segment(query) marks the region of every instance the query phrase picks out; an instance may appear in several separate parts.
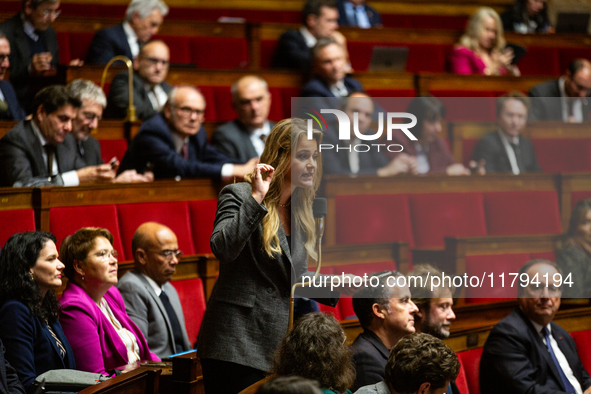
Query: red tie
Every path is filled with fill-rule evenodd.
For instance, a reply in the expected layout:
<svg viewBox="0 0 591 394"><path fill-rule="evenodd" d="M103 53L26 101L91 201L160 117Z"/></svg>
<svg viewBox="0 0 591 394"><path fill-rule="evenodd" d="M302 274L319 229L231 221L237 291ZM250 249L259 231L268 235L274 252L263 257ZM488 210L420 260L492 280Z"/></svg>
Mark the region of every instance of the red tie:
<svg viewBox="0 0 591 394"><path fill-rule="evenodd" d="M182 147L182 148L181 152L184 159L184 160L188 160L189 155L188 148L188 144L186 143L184 143Z"/></svg>

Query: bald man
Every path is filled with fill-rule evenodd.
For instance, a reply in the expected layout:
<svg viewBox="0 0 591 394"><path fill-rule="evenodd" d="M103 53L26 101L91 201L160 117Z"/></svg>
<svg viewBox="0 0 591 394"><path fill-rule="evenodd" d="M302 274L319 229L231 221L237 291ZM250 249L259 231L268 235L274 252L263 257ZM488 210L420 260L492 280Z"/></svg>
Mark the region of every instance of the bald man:
<svg viewBox="0 0 591 394"><path fill-rule="evenodd" d="M178 248L177 238L170 228L154 222L147 222L139 226L132 239L132 247L135 266L135 270L126 273L119 281L117 286L123 297L128 315L138 326L147 340L151 351L161 358L190 349L191 345L186 332L184 316L177 292L169 282L172 278L182 253Z"/></svg>
<svg viewBox="0 0 591 394"><path fill-rule="evenodd" d="M224 154L240 163L245 163L250 159L260 156L264 149L264 142L274 123L267 121L271 104L271 95L265 80L257 76L245 76L237 81L231 88L233 100L233 107L238 114L238 118L220 126L212 135L211 144Z"/></svg>

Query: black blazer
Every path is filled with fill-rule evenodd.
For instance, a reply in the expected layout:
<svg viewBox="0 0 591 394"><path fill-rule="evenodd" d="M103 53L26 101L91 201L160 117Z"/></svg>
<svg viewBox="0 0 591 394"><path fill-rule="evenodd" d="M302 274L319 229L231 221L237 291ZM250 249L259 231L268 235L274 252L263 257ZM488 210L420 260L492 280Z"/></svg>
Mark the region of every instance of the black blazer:
<svg viewBox="0 0 591 394"><path fill-rule="evenodd" d="M128 71L122 71L113 78L110 88L107 102L108 104L104 113L104 118L122 119L126 117L129 102ZM136 117L141 120L146 120L152 117L157 113L154 109L148 95L150 88L144 81L137 72L133 72L133 101L136 108ZM172 90L172 86L164 81L160 85L167 94Z"/></svg>
<svg viewBox="0 0 591 394"><path fill-rule="evenodd" d="M335 96L331 91L329 87L320 77L316 77L305 84L302 90L301 97L330 97L334 98ZM343 81L345 86L349 93L363 91L364 89L362 84L357 80L351 77L346 76Z"/></svg>
<svg viewBox="0 0 591 394"><path fill-rule="evenodd" d="M25 184L35 178L48 178L49 174L46 164L43 159L43 148L32 128L30 119L17 123L0 141L0 186L11 186L18 181ZM73 170L77 170L86 167L85 163L79 158L76 152L76 143L72 135L68 134L63 143L57 144L55 156L60 174ZM60 184L62 178L58 176L53 178L49 183Z"/></svg>
<svg viewBox="0 0 591 394"><path fill-rule="evenodd" d="M385 368L390 352L390 351L375 333L366 328L355 340L351 346L352 353L357 375L351 391L355 392L361 387L378 383L385 379Z"/></svg>
<svg viewBox="0 0 591 394"><path fill-rule="evenodd" d="M520 309L516 308L505 318L495 325L485 343L480 364L480 389L482 394L502 393L507 394L554 394L565 393L565 389L556 367L552 360L549 352L540 335L535 331L534 327ZM551 323L551 332L560 349L565 356L575 376L580 383L583 391L591 386L591 378L581 363L575 344L568 332L555 323Z"/></svg>
<svg viewBox="0 0 591 394"><path fill-rule="evenodd" d="M485 168L487 173L507 173L512 171L508 155L497 130L487 134L479 140L473 151L472 159L478 162L481 158L486 160ZM522 136L519 136L519 146L521 150L523 165L525 168L519 173L528 172L542 172L538 163L533 145L530 140Z"/></svg>
<svg viewBox="0 0 591 394"><path fill-rule="evenodd" d="M86 64L95 64L102 65L106 64L114 57L118 55L124 55L133 61L133 57L123 28L123 24L117 25L103 29L97 32L92 39L86 59Z"/></svg>
<svg viewBox="0 0 591 394"><path fill-rule="evenodd" d="M262 237L262 221L268 210L252 197L252 185L246 182L227 185L220 193L211 242L212 251L220 262L220 272L207 305L198 337L197 354L202 359L213 359L231 362L251 367L263 371L270 371L275 350L287 331L291 284L307 273L307 265L305 248L293 232L291 249L282 227L277 232L282 252L280 256L271 259L263 250ZM326 301L334 306L338 300L338 293L327 291L321 288L308 288L299 293L303 296L331 298Z"/></svg>
<svg viewBox="0 0 591 394"><path fill-rule="evenodd" d="M9 57L10 63L10 81L13 86L20 104L26 108L31 105L33 96L29 90L31 76L30 78L29 66L32 62L32 58L20 13L0 24L0 30L7 36L11 49L11 53ZM51 66L56 68L59 63L59 52L57 38L55 30L51 27L46 30L38 34L47 49L52 55L52 59Z"/></svg>
<svg viewBox="0 0 591 394"><path fill-rule="evenodd" d="M132 141L120 165L119 173L129 169L134 169L139 173L143 173L150 162L155 179L170 179L179 176L183 178L205 178L220 179L223 164L232 162L229 158L219 152L207 143L207 135L203 126L197 134L190 137L188 147L190 153L187 161L176 151L171 131L163 114L158 114L142 124L137 135Z"/></svg>
<svg viewBox="0 0 591 394"><path fill-rule="evenodd" d="M558 79L554 80L551 80L535 86L528 92L528 95L533 98L530 118L533 120L555 120L562 121L563 119L562 103ZM583 106L582 111L584 121L589 120L589 112L591 111L591 107L590 103L591 97L587 95L588 99L583 100Z"/></svg>
<svg viewBox="0 0 591 394"><path fill-rule="evenodd" d="M252 158L258 157L259 156L252 143L247 127L237 120L233 120L222 125L215 130L211 139L211 145L230 158L234 160L238 163L245 163ZM272 129L274 125L273 122L269 122Z"/></svg>
<svg viewBox="0 0 591 394"><path fill-rule="evenodd" d="M4 355L5 349L0 339L0 394L24 394L25 392L20 382L17 374L13 367L6 360Z"/></svg>
<svg viewBox="0 0 591 394"><path fill-rule="evenodd" d="M0 310L0 338L6 347L6 358L17 372L19 379L29 393L37 376L49 370L58 369L76 369L74 354L64 334L59 321L50 324L53 331L60 340L66 351L65 359L62 359L56 343L46 326L39 318L33 316L26 305L18 301L10 300L3 304Z"/></svg>
<svg viewBox="0 0 591 394"><path fill-rule="evenodd" d="M272 63L273 68L293 69L308 73L311 67L311 50L306 44L306 42L303 36L299 30L288 30L281 35L275 51Z"/></svg>
<svg viewBox="0 0 591 394"><path fill-rule="evenodd" d="M26 113L22 108L19 103L15 92L12 86L9 81L2 80L0 83L0 89L4 97L8 107L6 112L0 112L0 119L5 120L22 120L26 117Z"/></svg>
<svg viewBox="0 0 591 394"><path fill-rule="evenodd" d="M338 22L340 26L357 26L356 19L349 19L345 9L345 5L344 5L347 0L337 0L337 4L339 13L339 18ZM381 26L382 24L380 15L375 9L368 5L364 4L365 11L368 17L370 25L373 27Z"/></svg>

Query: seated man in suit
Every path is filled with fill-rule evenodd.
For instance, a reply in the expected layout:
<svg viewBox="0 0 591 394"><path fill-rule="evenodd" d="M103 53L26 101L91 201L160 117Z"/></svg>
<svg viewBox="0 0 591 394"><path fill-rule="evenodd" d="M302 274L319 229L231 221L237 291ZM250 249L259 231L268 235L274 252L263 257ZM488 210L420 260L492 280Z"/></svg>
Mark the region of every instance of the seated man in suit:
<svg viewBox="0 0 591 394"><path fill-rule="evenodd" d="M77 156L75 140L70 133L72 129L72 121L76 116L81 104L79 100L71 96L64 86L54 85L45 88L38 92L33 101L34 112L31 120L24 120L19 122L5 135L0 140L0 186L12 186L55 185L74 186L98 182L109 182L114 179L116 171L109 163L95 166L88 166Z"/></svg>
<svg viewBox="0 0 591 394"><path fill-rule="evenodd" d="M375 149L364 152L358 152L354 149L350 150L332 148L330 149L322 149L323 165L323 172L327 174L341 174L345 175L356 174L376 175L384 177L407 173L416 174L417 168L417 162L415 158L403 153L398 154L394 159L390 160L382 153ZM358 113L358 129L361 134L373 134L370 129L375 107L373 100L364 92L356 92L341 101L341 110L348 115L353 132L354 113ZM337 133L328 131L324 134L323 145L344 146L348 141L339 141ZM352 146L362 141L356 138L350 142ZM336 131L336 127L329 129Z"/></svg>
<svg viewBox="0 0 591 394"><path fill-rule="evenodd" d="M378 27L382 26L380 14L373 8L366 4L365 0L337 0L339 14L339 18L338 22L340 26L352 26L362 28Z"/></svg>
<svg viewBox="0 0 591 394"><path fill-rule="evenodd" d="M529 96L533 98L531 118L534 120L561 120L565 122L573 122L578 123L589 120L589 114L591 107L588 99L591 95L591 62L585 59L577 59L569 64L565 75L556 80L551 80L533 87L529 92Z"/></svg>
<svg viewBox="0 0 591 394"><path fill-rule="evenodd" d="M273 59L273 68L295 69L304 72L308 72L312 63L311 50L320 38L332 38L344 48L346 48L346 40L342 33L337 31L339 14L335 0L307 0L302 11L303 26L298 30L289 30L283 33L280 38Z"/></svg>
<svg viewBox="0 0 591 394"><path fill-rule="evenodd" d="M353 92L364 90L362 84L355 79L346 75L346 53L341 45L331 38L319 39L312 51L314 68L316 76L305 85L301 93L302 97L345 97Z"/></svg>
<svg viewBox="0 0 591 394"><path fill-rule="evenodd" d="M86 166L94 166L104 164L101 154L101 148L99 143L94 137L90 136L91 131L98 128L98 122L102 117L103 110L106 105L106 98L103 91L95 84L91 81L82 79L77 79L68 84L67 88L69 94L79 100L81 104L76 116L72 121L72 129L71 133L76 143L76 153ZM153 174L149 172L143 174L139 174L134 170L128 170L118 175L112 182L123 183L148 182L153 181ZM113 166L118 166L119 162L115 156L110 160L109 164Z"/></svg>
<svg viewBox="0 0 591 394"><path fill-rule="evenodd" d="M195 88L191 86L180 86L172 89L167 102L162 112L142 124L138 133L131 143L121 163L120 171L134 169L141 174L147 169L151 169L156 179L177 178L206 178L230 180L234 177L242 178L247 173L252 172L259 158L251 159L244 165L232 164L230 159L208 144L206 132L202 125L205 107L205 100L202 94Z"/></svg>
<svg viewBox="0 0 591 394"><path fill-rule="evenodd" d="M460 365L457 355L443 341L430 335L418 333L409 335L401 339L391 351L385 369L385 379L378 383L360 388L355 394L444 394L449 384L457 378L460 369Z"/></svg>
<svg viewBox="0 0 591 394"><path fill-rule="evenodd" d="M369 286L362 289L353 296L353 307L361 326L364 330L355 340L351 347L357 374L355 382L351 389L353 391L363 386L377 383L383 380L385 368L390 351L402 337L415 332L413 315L419 310L411 300L411 294L407 286L397 286L405 276L393 270L391 275L380 279L378 286Z"/></svg>
<svg viewBox="0 0 591 394"><path fill-rule="evenodd" d="M0 120L20 120L24 119L26 115L19 103L14 90L9 81L4 80L6 72L10 65L9 57L10 55L10 43L4 34L0 30Z"/></svg>
<svg viewBox="0 0 591 394"><path fill-rule="evenodd" d="M271 104L271 96L266 81L257 76L245 76L236 82L231 89L234 108L238 114L238 118L222 125L212 135L211 144L224 154L240 163L244 163L252 158L260 157L264 149L265 140L274 124L268 121L268 116Z"/></svg>
<svg viewBox="0 0 591 394"><path fill-rule="evenodd" d="M134 61L133 88L133 102L136 109L136 117L141 120L147 120L160 111L166 102L168 94L172 88L165 80L168 72L170 55L168 46L162 41L157 40L147 43L142 47L138 56ZM109 91L108 104L105 113L105 118L122 119L126 117L129 101L128 71L123 71L114 77Z"/></svg>
<svg viewBox="0 0 591 394"><path fill-rule="evenodd" d="M139 54L141 46L149 41L158 32L159 28L163 22L163 18L168 14L169 8L162 0L132 0L129 4L126 12L124 22L118 25L106 28L97 32L93 38L90 45L86 60L87 64L107 64L114 56L123 55L132 60Z"/></svg>
<svg viewBox="0 0 591 394"><path fill-rule="evenodd" d="M13 394L25 394L25 391L14 368L13 368L4 357L5 349L1 340L0 342L0 393Z"/></svg>
<svg viewBox="0 0 591 394"><path fill-rule="evenodd" d="M165 357L191 349L191 345L186 332L184 316L178 295L174 287L169 283L182 254L178 249L178 244L176 236L170 228L154 222L147 222L139 226L132 239L132 248L135 267L134 271L127 272L119 281L117 286L124 300L127 313L142 332L148 343L150 350L161 359Z"/></svg>
<svg viewBox="0 0 591 394"><path fill-rule="evenodd" d="M560 272L563 279L567 278L567 273L562 273L554 263L539 259L530 261L519 269L520 276L525 275L529 278L527 287L522 287L522 281L518 285L518 307L493 327L485 343L480 364L480 389L482 394L502 393L511 394L540 393L575 393L579 394L591 392L591 378L581 363L574 341L567 331L552 321L560 305L561 299L561 282L556 281L554 276Z"/></svg>
<svg viewBox="0 0 591 394"><path fill-rule="evenodd" d="M487 134L479 140L474 149L472 159L479 164L483 159L486 173L512 173L516 175L528 172L541 172L532 142L521 135L526 126L531 101L526 96L518 92L512 92L498 98L497 103L497 121L500 129Z"/></svg>

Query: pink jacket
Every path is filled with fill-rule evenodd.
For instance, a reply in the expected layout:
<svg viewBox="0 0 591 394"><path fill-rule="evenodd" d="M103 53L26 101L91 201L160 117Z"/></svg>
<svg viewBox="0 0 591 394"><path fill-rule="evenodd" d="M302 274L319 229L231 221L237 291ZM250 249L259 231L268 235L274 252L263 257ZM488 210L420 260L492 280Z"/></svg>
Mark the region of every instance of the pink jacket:
<svg viewBox="0 0 591 394"><path fill-rule="evenodd" d="M465 47L459 46L455 47L449 58L449 64L450 72L457 74L461 74L466 75L470 74L483 75L486 65L483 60L479 57L471 50ZM506 74L506 70L503 68L499 71L502 75Z"/></svg>
<svg viewBox="0 0 591 394"><path fill-rule="evenodd" d="M66 336L73 350L78 370L104 374L118 367L128 364L127 349L113 326L97 305L83 289L73 283L69 282L60 301L63 306L60 321ZM124 302L117 287L112 286L104 296L114 315L122 325L136 336L139 348L140 358L144 360L159 360L157 356L149 351L147 342L139 329L126 313Z"/></svg>

